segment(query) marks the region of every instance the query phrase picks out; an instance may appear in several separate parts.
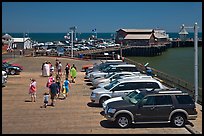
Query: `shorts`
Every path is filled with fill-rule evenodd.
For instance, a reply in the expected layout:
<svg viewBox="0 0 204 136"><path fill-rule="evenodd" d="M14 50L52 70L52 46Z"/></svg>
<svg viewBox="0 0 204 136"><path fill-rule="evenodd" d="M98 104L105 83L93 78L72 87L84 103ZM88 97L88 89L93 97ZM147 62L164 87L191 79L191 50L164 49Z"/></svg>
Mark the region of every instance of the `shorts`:
<svg viewBox="0 0 204 136"><path fill-rule="evenodd" d="M48 101L44 101L45 104L48 104Z"/></svg>
<svg viewBox="0 0 204 136"><path fill-rule="evenodd" d="M67 94L69 91L69 89L67 88L65 88Z"/></svg>
<svg viewBox="0 0 204 136"><path fill-rule="evenodd" d="M61 73L61 69L58 69L58 72Z"/></svg>
<svg viewBox="0 0 204 136"><path fill-rule="evenodd" d="M31 97L36 97L36 92L32 92L31 94L30 92Z"/></svg>
<svg viewBox="0 0 204 136"><path fill-rule="evenodd" d="M51 94L51 99L55 99L56 95L57 94Z"/></svg>

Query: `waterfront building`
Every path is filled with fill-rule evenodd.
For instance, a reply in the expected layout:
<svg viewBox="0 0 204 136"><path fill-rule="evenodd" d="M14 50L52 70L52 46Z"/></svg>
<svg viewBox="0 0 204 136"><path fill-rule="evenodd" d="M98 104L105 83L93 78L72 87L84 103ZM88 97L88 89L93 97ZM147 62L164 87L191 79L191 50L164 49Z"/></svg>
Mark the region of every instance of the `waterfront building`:
<svg viewBox="0 0 204 136"><path fill-rule="evenodd" d="M12 36L6 33L6 34L2 36L2 44L4 45L8 45L8 46L11 44L12 40Z"/></svg>
<svg viewBox="0 0 204 136"><path fill-rule="evenodd" d="M166 34L166 31L162 29L153 29L153 34L155 38L155 40L157 43L155 44L165 44L169 42L170 40L170 39L168 34Z"/></svg>
<svg viewBox="0 0 204 136"><path fill-rule="evenodd" d="M13 41L12 44L15 45L15 48L20 49L31 49L32 47L32 40L28 37L24 38L12 38Z"/></svg>
<svg viewBox="0 0 204 136"><path fill-rule="evenodd" d="M118 29L120 30L116 31L116 37L115 42L118 43L123 43L123 45L138 46L149 46L155 44L166 44L164 43L168 42L169 38L165 31L162 29Z"/></svg>

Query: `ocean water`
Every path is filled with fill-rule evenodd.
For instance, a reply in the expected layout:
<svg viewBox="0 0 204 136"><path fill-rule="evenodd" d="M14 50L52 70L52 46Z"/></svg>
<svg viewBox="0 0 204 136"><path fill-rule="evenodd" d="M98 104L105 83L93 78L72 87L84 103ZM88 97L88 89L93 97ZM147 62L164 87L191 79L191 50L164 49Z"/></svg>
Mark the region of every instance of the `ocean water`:
<svg viewBox="0 0 204 136"><path fill-rule="evenodd" d="M151 67L158 70L168 74L169 75L179 78L188 82L194 84L194 47L183 47L181 48L170 48L166 50L168 51L163 52L163 54L159 56L149 57L127 57L132 60L133 60L142 64L146 64L148 62L150 67ZM199 84L198 86L202 88L202 47L198 47L198 76Z"/></svg>
<svg viewBox="0 0 204 136"><path fill-rule="evenodd" d="M16 38L25 37L23 36L28 37L29 37L34 41L42 42L55 41L65 41L64 36L68 34L66 33L30 33L26 34L20 33L9 33L12 37ZM76 33L77 40L78 39L87 39L93 35L96 36L97 34L97 38L109 39L114 38L114 33L96 33L98 34L94 33ZM2 35L4 35L3 33Z"/></svg>

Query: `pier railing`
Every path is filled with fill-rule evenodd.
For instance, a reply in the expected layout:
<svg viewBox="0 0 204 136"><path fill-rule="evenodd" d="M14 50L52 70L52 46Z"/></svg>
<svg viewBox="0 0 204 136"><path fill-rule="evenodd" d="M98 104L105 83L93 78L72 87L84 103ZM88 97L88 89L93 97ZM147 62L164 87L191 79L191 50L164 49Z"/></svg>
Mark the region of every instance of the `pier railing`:
<svg viewBox="0 0 204 136"><path fill-rule="evenodd" d="M165 85L169 87L177 88L181 90L187 91L192 97L194 99L195 94L194 85L188 82L177 77L171 76L165 73L160 71L153 68L151 68L153 72L154 77L164 84ZM136 66L140 72L145 73L146 69L145 69L144 65L143 65L140 63L134 61L127 58L125 58L125 61L132 64L136 65ZM202 88L199 87L198 90L198 103L202 104Z"/></svg>

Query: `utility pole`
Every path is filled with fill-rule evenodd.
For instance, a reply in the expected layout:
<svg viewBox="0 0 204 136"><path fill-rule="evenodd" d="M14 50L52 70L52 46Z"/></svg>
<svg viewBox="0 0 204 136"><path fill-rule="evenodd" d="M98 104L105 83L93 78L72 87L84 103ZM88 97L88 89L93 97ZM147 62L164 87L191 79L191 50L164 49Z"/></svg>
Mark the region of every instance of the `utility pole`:
<svg viewBox="0 0 204 136"><path fill-rule="evenodd" d="M197 21L194 25L194 27L185 27L184 24L183 24L181 28L184 29L184 28L189 28L194 29L194 84L195 90L194 94L196 104L198 100L198 30Z"/></svg>
<svg viewBox="0 0 204 136"><path fill-rule="evenodd" d="M122 60L122 50L123 42L124 38L123 37L119 37L120 43L121 41L120 48L120 56Z"/></svg>

